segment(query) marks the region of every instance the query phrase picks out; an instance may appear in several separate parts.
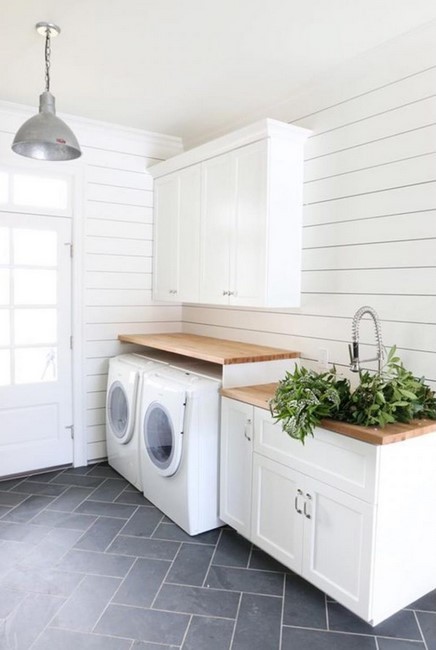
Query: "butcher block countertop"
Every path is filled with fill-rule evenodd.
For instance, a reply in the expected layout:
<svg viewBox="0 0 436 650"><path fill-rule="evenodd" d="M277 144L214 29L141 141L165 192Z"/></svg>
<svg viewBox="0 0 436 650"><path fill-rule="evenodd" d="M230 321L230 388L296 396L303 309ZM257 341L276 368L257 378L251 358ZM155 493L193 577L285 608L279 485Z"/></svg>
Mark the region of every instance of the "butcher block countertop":
<svg viewBox="0 0 436 650"><path fill-rule="evenodd" d="M384 428L366 427L328 419L323 419L320 424L321 427L368 443L380 445L393 443L402 441L428 433L436 431L436 421L426 419L414 420L407 424L399 423L389 424ZM262 408L269 409L268 403L275 393L277 383L266 384L251 386L221 389L221 395Z"/></svg>
<svg viewBox="0 0 436 650"><path fill-rule="evenodd" d="M289 359L299 357L300 353L295 351L215 338L183 333L170 333L168 334L139 334L127 335L121 334L117 337L120 341L136 344L222 365L247 363Z"/></svg>

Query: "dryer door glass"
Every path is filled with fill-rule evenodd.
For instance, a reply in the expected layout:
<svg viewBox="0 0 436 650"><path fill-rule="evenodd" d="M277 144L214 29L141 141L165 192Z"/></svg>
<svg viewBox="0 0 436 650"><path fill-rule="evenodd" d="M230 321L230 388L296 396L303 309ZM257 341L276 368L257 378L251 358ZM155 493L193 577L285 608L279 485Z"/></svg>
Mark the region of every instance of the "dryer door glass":
<svg viewBox="0 0 436 650"><path fill-rule="evenodd" d="M129 410L127 398L122 386L119 382L115 382L111 387L108 398L108 414L110 427L115 436L120 440L125 437L129 420Z"/></svg>
<svg viewBox="0 0 436 650"><path fill-rule="evenodd" d="M169 415L166 409L161 404L154 402L148 408L145 416L143 433L145 446L149 457L151 461L159 471L160 474L167 476L172 475L176 471L180 459L177 447L178 447L174 433L174 429Z"/></svg>

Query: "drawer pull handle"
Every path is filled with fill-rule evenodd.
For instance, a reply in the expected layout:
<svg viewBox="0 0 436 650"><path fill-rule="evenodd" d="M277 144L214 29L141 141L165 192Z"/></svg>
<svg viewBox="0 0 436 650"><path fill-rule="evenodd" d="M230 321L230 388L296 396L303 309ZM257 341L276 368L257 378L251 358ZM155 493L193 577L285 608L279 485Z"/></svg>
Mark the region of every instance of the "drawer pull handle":
<svg viewBox="0 0 436 650"><path fill-rule="evenodd" d="M299 506L299 496L300 498L303 494L303 493L301 489L297 489L297 495L295 496L294 505L295 509L298 514L302 514L303 512L303 511Z"/></svg>
<svg viewBox="0 0 436 650"><path fill-rule="evenodd" d="M251 436L249 435L249 431L251 434L251 426L252 422L251 419L247 419L244 429L244 434L245 438L249 441L251 441Z"/></svg>
<svg viewBox="0 0 436 650"><path fill-rule="evenodd" d="M307 503L311 501L312 499L311 495L308 493L306 493L306 499L304 503L304 514L307 519L311 519L312 517L311 512L308 511L307 507Z"/></svg>

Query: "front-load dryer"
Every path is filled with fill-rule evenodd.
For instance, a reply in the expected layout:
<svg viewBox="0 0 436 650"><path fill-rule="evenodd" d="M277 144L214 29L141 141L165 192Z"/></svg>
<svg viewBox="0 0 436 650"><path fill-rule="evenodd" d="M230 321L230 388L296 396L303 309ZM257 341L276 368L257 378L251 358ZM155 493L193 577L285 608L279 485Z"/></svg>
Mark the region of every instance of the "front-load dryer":
<svg viewBox="0 0 436 650"><path fill-rule="evenodd" d="M145 377L138 410L139 416L138 423L141 473L144 496L191 536L224 525L218 516L218 470L220 381L171 368L160 371L155 371Z"/></svg>
<svg viewBox="0 0 436 650"><path fill-rule="evenodd" d="M136 413L138 396L143 378L146 374L165 365L151 360L141 355L132 353L117 356L110 359L109 364L108 381L106 399L106 438L108 461L109 465L139 490L142 491L141 476L139 461L139 452L138 437L136 431Z"/></svg>

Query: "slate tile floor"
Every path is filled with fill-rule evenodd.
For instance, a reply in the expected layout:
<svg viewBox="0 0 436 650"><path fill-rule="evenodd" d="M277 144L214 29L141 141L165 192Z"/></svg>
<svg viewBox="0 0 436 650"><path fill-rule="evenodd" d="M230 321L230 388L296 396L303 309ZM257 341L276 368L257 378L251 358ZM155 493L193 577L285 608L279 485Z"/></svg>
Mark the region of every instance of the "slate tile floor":
<svg viewBox="0 0 436 650"><path fill-rule="evenodd" d="M49 473L0 482L0 650L353 650L436 650L436 590L375 628L369 626L226 527L191 538L169 520L105 463L88 467Z"/></svg>

